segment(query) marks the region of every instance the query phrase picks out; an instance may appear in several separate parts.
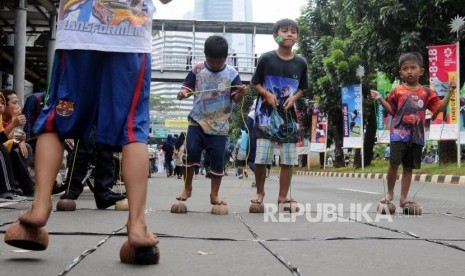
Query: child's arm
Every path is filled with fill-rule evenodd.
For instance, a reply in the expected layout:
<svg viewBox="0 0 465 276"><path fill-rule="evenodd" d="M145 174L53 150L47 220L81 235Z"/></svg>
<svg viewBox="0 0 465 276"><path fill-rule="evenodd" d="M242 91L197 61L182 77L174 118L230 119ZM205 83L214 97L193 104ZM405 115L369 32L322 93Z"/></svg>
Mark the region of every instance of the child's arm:
<svg viewBox="0 0 465 276"><path fill-rule="evenodd" d="M302 89L298 89L297 93L292 96L289 97L284 103L284 108L287 109L288 109L294 106L295 101L302 96L303 92L303 90Z"/></svg>
<svg viewBox="0 0 465 276"><path fill-rule="evenodd" d="M233 100L236 103L240 102L248 92L248 90L246 86L244 85L242 85L237 88L236 93Z"/></svg>
<svg viewBox="0 0 465 276"><path fill-rule="evenodd" d="M449 87L445 96L441 101L440 106L438 112L442 112L446 110L447 106L452 94L455 90L457 86L456 82L455 80L451 80L449 83Z"/></svg>
<svg viewBox="0 0 465 276"><path fill-rule="evenodd" d="M384 99L378 91L374 90L370 90L372 99L377 100L380 102L384 109L389 115L393 116L395 115L392 109L390 104Z"/></svg>
<svg viewBox="0 0 465 276"><path fill-rule="evenodd" d="M177 97L178 100L182 100L182 99L190 97L193 94L191 93L186 89L182 89L182 90L178 92Z"/></svg>
<svg viewBox="0 0 465 276"><path fill-rule="evenodd" d="M252 83L250 84L252 88L252 89L258 93L266 103L267 104L272 107L275 108L277 107L278 103L276 96L272 93L266 90L261 84L256 84Z"/></svg>

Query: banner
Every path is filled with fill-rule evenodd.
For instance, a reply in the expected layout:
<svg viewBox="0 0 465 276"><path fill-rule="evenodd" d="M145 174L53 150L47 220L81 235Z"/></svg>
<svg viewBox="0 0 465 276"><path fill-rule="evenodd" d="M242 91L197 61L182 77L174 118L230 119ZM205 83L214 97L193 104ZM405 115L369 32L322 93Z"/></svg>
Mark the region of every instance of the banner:
<svg viewBox="0 0 465 276"><path fill-rule="evenodd" d="M391 123L392 118L389 114L384 114L384 109L381 103L378 101L376 102L377 128L377 142L382 144L390 142L390 132L389 128ZM392 89L392 85L384 72L379 72L378 70L377 75L377 91L381 94L383 98L386 98L389 93Z"/></svg>
<svg viewBox="0 0 465 276"><path fill-rule="evenodd" d="M438 95L442 98L447 93L449 81L453 79L457 80L457 55L456 44L451 44L447 45L428 46L429 64L430 87L435 90ZM438 114L436 118L431 121L429 133L429 139L436 140L456 140L458 137L458 129L457 125L459 122L458 120L457 107L458 102L456 90L451 96L450 102L446 111Z"/></svg>
<svg viewBox="0 0 465 276"><path fill-rule="evenodd" d="M465 144L465 83L460 90L459 100L460 106L459 114L460 130L460 142L461 144Z"/></svg>
<svg viewBox="0 0 465 276"><path fill-rule="evenodd" d="M326 148L327 136L327 120L323 113L320 111L316 105L314 105L313 114L312 112L311 128L310 147L310 151L321 152L325 152Z"/></svg>
<svg viewBox="0 0 465 276"><path fill-rule="evenodd" d="M362 97L359 83L353 85L343 86L341 89L342 111L343 117L343 148L361 148L363 144L362 137L362 120L361 122L362 114Z"/></svg>

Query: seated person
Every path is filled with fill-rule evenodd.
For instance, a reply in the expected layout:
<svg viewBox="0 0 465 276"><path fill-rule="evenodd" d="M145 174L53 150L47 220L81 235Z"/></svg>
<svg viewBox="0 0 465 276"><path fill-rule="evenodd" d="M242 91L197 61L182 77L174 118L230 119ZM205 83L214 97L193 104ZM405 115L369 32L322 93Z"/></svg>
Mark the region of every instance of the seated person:
<svg viewBox="0 0 465 276"><path fill-rule="evenodd" d="M15 194L16 184L13 175L13 171L8 149L2 144L7 142L9 133L14 129L11 126L8 130L4 130L2 124L0 124L0 201L17 201L25 199ZM1 92L0 94L0 120L2 120L2 113L4 110L6 105L6 101ZM19 124L20 122L18 117L16 117L15 122L11 125Z"/></svg>
<svg viewBox="0 0 465 276"><path fill-rule="evenodd" d="M25 134L21 136L14 137L15 129L26 123L26 119L25 116L21 114L21 109L18 98L14 91L10 90L2 90L1 92L5 100L5 107L2 113L3 120L2 121L2 125L5 130L9 129L8 140L5 144L10 153L10 158L12 163L14 178L18 183L20 190L16 190L20 194L22 193L26 196L33 196L35 184L28 170L28 168L33 158L32 149L30 145L25 142L27 138ZM19 118L20 122L16 122L16 118Z"/></svg>

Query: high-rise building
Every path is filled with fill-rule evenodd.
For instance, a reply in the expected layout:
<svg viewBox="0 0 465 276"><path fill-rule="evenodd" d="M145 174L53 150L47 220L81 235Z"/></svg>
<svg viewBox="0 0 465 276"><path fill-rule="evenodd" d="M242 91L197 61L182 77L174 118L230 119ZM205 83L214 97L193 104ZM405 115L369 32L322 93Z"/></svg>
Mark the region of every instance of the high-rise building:
<svg viewBox="0 0 465 276"><path fill-rule="evenodd" d="M251 0L195 0L194 13L194 20L231 21L239 21L252 22L252 7ZM231 53L235 53L240 56L241 55L252 52L252 35L238 34L226 34L225 36L229 44Z"/></svg>

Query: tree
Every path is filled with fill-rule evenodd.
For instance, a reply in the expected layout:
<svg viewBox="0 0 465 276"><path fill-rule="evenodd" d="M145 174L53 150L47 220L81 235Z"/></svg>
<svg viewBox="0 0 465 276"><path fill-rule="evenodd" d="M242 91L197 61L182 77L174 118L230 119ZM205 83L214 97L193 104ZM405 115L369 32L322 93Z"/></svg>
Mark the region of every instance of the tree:
<svg viewBox="0 0 465 276"><path fill-rule="evenodd" d="M398 58L402 52L419 51L427 61L427 45L452 43L457 39L450 33L448 25L451 19L457 15L465 15L465 6L458 0L413 0L409 1L383 0L309 0L307 7L298 21L301 30L299 48L309 62L309 74L310 80L309 97L317 100L323 112L327 113L330 119L329 137L333 137L336 149L335 155L336 159L335 166L343 166L342 153L341 120L339 90L339 85L355 82L353 70L359 65L363 65L367 73L367 77L363 80L364 110L368 116L364 116L366 128L365 139L366 148L365 159L368 163L371 159L374 140L376 118L374 118L373 105L367 96L370 87L374 87L373 82L376 70L380 70L386 73L392 81L398 74ZM442 150L443 154L454 156L456 151L452 148ZM465 34L463 30L458 39L463 40ZM420 82L427 84L427 75ZM464 52L464 47L462 42L460 51ZM443 156L442 161L446 160Z"/></svg>

